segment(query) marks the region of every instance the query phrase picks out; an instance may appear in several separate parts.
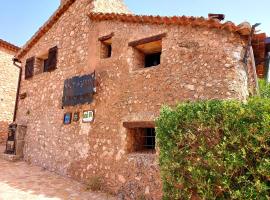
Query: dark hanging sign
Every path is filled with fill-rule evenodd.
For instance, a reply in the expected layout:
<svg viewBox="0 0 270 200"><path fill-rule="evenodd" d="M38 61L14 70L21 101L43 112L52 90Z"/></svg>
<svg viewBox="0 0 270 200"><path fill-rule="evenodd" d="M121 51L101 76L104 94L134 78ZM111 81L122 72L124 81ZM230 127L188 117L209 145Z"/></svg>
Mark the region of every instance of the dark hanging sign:
<svg viewBox="0 0 270 200"><path fill-rule="evenodd" d="M70 79L65 80L64 84L64 88L62 101L62 105L65 106L74 106L80 104L91 103L93 99L94 89L95 85L94 87L95 74L93 72L93 74L81 76L77 76Z"/></svg>

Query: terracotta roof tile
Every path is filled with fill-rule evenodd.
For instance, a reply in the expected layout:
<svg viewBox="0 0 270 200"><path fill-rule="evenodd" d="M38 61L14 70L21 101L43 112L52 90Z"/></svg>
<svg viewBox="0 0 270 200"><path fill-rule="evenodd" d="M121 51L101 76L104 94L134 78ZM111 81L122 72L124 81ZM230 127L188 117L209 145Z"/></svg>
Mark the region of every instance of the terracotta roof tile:
<svg viewBox="0 0 270 200"><path fill-rule="evenodd" d="M88 15L91 20L102 21L111 20L124 22L137 23L163 24L170 25L181 25L202 26L210 28L223 29L227 30L231 32L239 33L241 35L245 36L249 34L251 30L251 26L249 24L248 31L247 30L247 26L244 27L240 25L238 26L231 22L222 23L215 19L208 19L201 17L197 17L175 16L171 17L165 16L164 17L158 16L154 16L125 14L107 13L96 13L92 12Z"/></svg>
<svg viewBox="0 0 270 200"><path fill-rule="evenodd" d="M1 39L0 40L0 47L2 47L11 51L15 52L15 53L19 51L20 49L20 48L8 42Z"/></svg>
<svg viewBox="0 0 270 200"><path fill-rule="evenodd" d="M149 23L153 24L182 25L203 26L211 28L226 29L232 32L237 32L241 35L248 35L246 30L242 32L241 29L232 23L228 24L228 23L223 24L213 19L206 19L202 17L199 18L182 16L182 17L177 16L169 17L154 16L138 15L127 14L105 13L95 13L93 12L88 15L93 20L101 21L106 20L114 20L133 23ZM39 40L43 35L47 33L50 29L59 19L65 12L76 0L66 0L65 4L61 5L49 19L32 37L20 50L17 54L17 58L19 59L23 57Z"/></svg>
<svg viewBox="0 0 270 200"><path fill-rule="evenodd" d="M64 3L66 4L61 5L54 13L45 24L41 27L39 29L32 37L22 48L17 54L16 57L19 59L25 55L38 41L43 35L47 33L50 29L68 9L76 0L68 0Z"/></svg>

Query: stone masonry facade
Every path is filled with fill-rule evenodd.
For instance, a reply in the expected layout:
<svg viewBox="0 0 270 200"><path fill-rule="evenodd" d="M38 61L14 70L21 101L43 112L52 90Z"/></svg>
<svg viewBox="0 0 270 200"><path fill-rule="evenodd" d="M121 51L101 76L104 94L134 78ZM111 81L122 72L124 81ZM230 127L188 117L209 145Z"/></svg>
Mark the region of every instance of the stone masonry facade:
<svg viewBox="0 0 270 200"><path fill-rule="evenodd" d="M0 72L1 70L0 77L0 144L4 143L6 140L8 125L10 123L13 121L13 115L15 104L16 96L18 81L19 73L19 69L14 66L12 60L12 59L15 55L19 49L13 45L7 43L7 42L0 40Z"/></svg>
<svg viewBox="0 0 270 200"><path fill-rule="evenodd" d="M19 100L16 123L27 126L27 133L25 138L24 159L42 167L87 183L97 177L102 177L102 190L119 195L119 199L135 199L142 195L150 199L161 199L162 189L159 171L157 153L128 152L128 136L131 131L123 126L123 122L135 122L139 121L152 122L157 118L163 104L172 105L178 102L190 100L191 101L211 99L232 99L245 100L249 94L249 88L253 85L251 61L246 68L241 61L244 54L247 41L246 37L226 29L209 28L205 26L173 25L137 22L126 21L122 18L127 15L110 15L108 19L100 19L102 15L88 14L94 11L110 12L110 7L104 1L76 0L51 27L33 44L34 38L23 47L28 49L19 52L18 56L22 63L22 70L25 71L26 59L42 54L52 47L57 46L58 50L57 69L51 72L42 73L37 69L32 78L26 80L22 72L21 93L26 93L28 97ZM71 107L62 107L62 101L64 81L75 76L89 74L95 71L97 79L97 91L91 104L80 105ZM140 68L139 52L127 43L163 34L161 61L159 65L151 68ZM80 112L80 117L85 110L95 110L94 123L73 122L69 125L63 125L63 115L68 112ZM100 58L102 43L98 38L111 34L112 54L110 58ZM123 2L112 1L113 11L124 7ZM118 16L122 20L118 20L112 16ZM120 12L130 13L127 9ZM63 7L69 1L63 1Z"/></svg>

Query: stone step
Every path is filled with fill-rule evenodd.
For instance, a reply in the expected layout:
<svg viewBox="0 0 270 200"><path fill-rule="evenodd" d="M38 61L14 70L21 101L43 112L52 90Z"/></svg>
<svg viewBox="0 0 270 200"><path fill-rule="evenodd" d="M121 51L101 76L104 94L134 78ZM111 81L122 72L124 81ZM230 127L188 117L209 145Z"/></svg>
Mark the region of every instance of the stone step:
<svg viewBox="0 0 270 200"><path fill-rule="evenodd" d="M23 160L22 156L18 155L14 155L6 154L4 153L5 149L5 147L6 146L2 145L0 147L0 159L2 159L10 162L14 162Z"/></svg>

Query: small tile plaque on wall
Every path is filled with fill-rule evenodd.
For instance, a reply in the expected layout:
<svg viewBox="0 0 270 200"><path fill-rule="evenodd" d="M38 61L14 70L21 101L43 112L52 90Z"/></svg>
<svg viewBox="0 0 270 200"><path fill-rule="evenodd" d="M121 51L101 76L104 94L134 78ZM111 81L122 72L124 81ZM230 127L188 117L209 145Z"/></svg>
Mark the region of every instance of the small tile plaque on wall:
<svg viewBox="0 0 270 200"><path fill-rule="evenodd" d="M73 120L74 122L78 122L80 118L80 113L79 112L75 112L73 116Z"/></svg>
<svg viewBox="0 0 270 200"><path fill-rule="evenodd" d="M64 116L64 124L66 125L71 124L72 114L73 113L65 113Z"/></svg>
<svg viewBox="0 0 270 200"><path fill-rule="evenodd" d="M89 111L84 111L83 114L83 120L82 118L83 123L89 123L93 122L94 118L94 111L88 110Z"/></svg>

